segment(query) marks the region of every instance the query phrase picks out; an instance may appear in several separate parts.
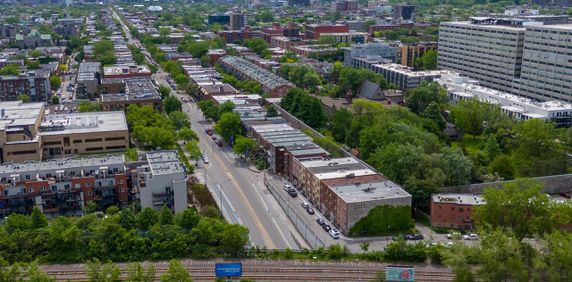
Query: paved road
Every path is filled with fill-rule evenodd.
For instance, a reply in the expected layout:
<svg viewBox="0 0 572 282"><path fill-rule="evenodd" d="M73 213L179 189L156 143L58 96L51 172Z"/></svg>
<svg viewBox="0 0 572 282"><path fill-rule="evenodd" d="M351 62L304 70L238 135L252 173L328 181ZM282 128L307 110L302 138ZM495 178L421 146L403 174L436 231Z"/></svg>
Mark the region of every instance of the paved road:
<svg viewBox="0 0 572 282"><path fill-rule="evenodd" d="M294 238L301 238L273 197L264 187L260 173L254 172L248 167L232 152L230 147L219 148L205 132L205 128L212 128L211 124L203 119L202 114L195 103L184 103L183 110L188 114L192 128L199 136L199 144L202 150L208 157L210 162L199 169L209 186L214 188L214 195L218 202L223 199L222 209L229 221L242 224L250 230L251 240L254 245L280 249L291 248L295 249L308 246L300 239L296 239L302 244L299 247ZM181 99L184 95L176 95Z"/></svg>
<svg viewBox="0 0 572 282"><path fill-rule="evenodd" d="M283 249L287 248L296 249L308 247L271 195L266 191L259 173L253 172L231 152L230 147L218 148L205 132L206 128L213 127L210 123L204 120L201 113L195 103L184 103L183 109L190 119L192 128L199 136L199 144L203 152L207 154L211 163L198 169L208 183L215 198L219 204L223 213L228 221L246 226L250 230L251 244L272 249ZM157 83L170 87L166 81L169 75L160 69L153 77ZM141 46L137 39L132 38L124 22L123 27L129 43ZM180 100L189 98L184 94L175 94ZM149 56L147 51L142 49L150 62L154 63L153 59ZM114 17L120 18L114 11ZM178 93L172 89L172 93Z"/></svg>

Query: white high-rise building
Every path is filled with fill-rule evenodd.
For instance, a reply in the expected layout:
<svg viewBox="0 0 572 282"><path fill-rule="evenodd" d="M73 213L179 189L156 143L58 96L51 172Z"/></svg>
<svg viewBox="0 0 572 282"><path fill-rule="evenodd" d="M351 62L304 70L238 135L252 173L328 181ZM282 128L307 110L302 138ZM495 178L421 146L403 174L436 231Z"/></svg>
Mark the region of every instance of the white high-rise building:
<svg viewBox="0 0 572 282"><path fill-rule="evenodd" d="M438 68L452 70L479 81L481 85L508 93L522 96L541 101L558 100L572 103L572 34L572 25L566 24L546 24L555 22L552 18L536 21L532 18L500 18L476 17L467 22L443 22L440 27Z"/></svg>

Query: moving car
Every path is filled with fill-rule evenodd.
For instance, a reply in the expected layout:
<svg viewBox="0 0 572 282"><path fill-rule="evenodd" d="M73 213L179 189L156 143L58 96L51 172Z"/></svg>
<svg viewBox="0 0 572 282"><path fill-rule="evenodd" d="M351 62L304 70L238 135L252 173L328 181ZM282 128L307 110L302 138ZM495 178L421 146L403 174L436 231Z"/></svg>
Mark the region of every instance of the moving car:
<svg viewBox="0 0 572 282"><path fill-rule="evenodd" d="M207 156L206 155L202 155L202 159L206 165L207 164L209 163L209 160Z"/></svg>
<svg viewBox="0 0 572 282"><path fill-rule="evenodd" d="M332 229L328 231L328 232L333 239L339 239L340 235L338 231L336 229Z"/></svg>

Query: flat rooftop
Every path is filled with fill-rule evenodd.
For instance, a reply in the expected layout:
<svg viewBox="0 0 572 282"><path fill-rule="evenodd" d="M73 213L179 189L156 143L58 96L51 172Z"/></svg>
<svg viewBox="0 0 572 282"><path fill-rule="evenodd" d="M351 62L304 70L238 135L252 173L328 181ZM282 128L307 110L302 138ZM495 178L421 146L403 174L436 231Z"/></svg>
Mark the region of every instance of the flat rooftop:
<svg viewBox="0 0 572 282"><path fill-rule="evenodd" d="M36 172L43 171L64 170L76 168L93 167L102 167L123 165L125 161L123 155L109 155L107 156L92 156L85 158L77 158L55 159L43 161L32 161L20 163L5 163L0 166L0 174L16 174Z"/></svg>
<svg viewBox="0 0 572 282"><path fill-rule="evenodd" d="M36 103L24 103L21 101L8 101L4 102L0 102L0 131L11 127L26 126L34 124L40 115L44 106L44 104L40 102Z"/></svg>
<svg viewBox="0 0 572 282"><path fill-rule="evenodd" d="M330 187L333 192L334 192L347 203L355 203L388 199L412 197L398 185L390 181L389 180L371 183L366 183L358 185L353 184L351 185L347 185Z"/></svg>
<svg viewBox="0 0 572 282"><path fill-rule="evenodd" d="M73 113L67 114L54 114L46 115L40 126L40 135L51 135L74 134L113 131L127 131L127 124L124 112L122 111L114 111L110 112Z"/></svg>
<svg viewBox="0 0 572 282"><path fill-rule="evenodd" d="M357 159L349 157L345 158L325 159L323 159L301 160L301 165L307 168L328 167L334 167L347 164L351 164L360 163Z"/></svg>
<svg viewBox="0 0 572 282"><path fill-rule="evenodd" d="M431 196L434 203L456 204L461 205L481 205L486 203L485 199L481 195L467 194L458 194L451 193L447 194L434 194Z"/></svg>

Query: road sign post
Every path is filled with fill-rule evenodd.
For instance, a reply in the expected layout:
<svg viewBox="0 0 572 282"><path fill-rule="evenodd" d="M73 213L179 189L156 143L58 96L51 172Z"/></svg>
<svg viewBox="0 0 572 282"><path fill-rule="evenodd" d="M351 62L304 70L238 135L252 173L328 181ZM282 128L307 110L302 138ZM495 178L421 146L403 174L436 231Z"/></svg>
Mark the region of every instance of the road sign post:
<svg viewBox="0 0 572 282"><path fill-rule="evenodd" d="M388 265L385 270L386 276L386 281L391 282L403 282L414 281L414 276L415 270L413 266L404 266L392 265Z"/></svg>
<svg viewBox="0 0 572 282"><path fill-rule="evenodd" d="M215 266L215 273L216 277L225 277L230 281L232 277L241 277L242 275L242 264L240 263L216 263Z"/></svg>

